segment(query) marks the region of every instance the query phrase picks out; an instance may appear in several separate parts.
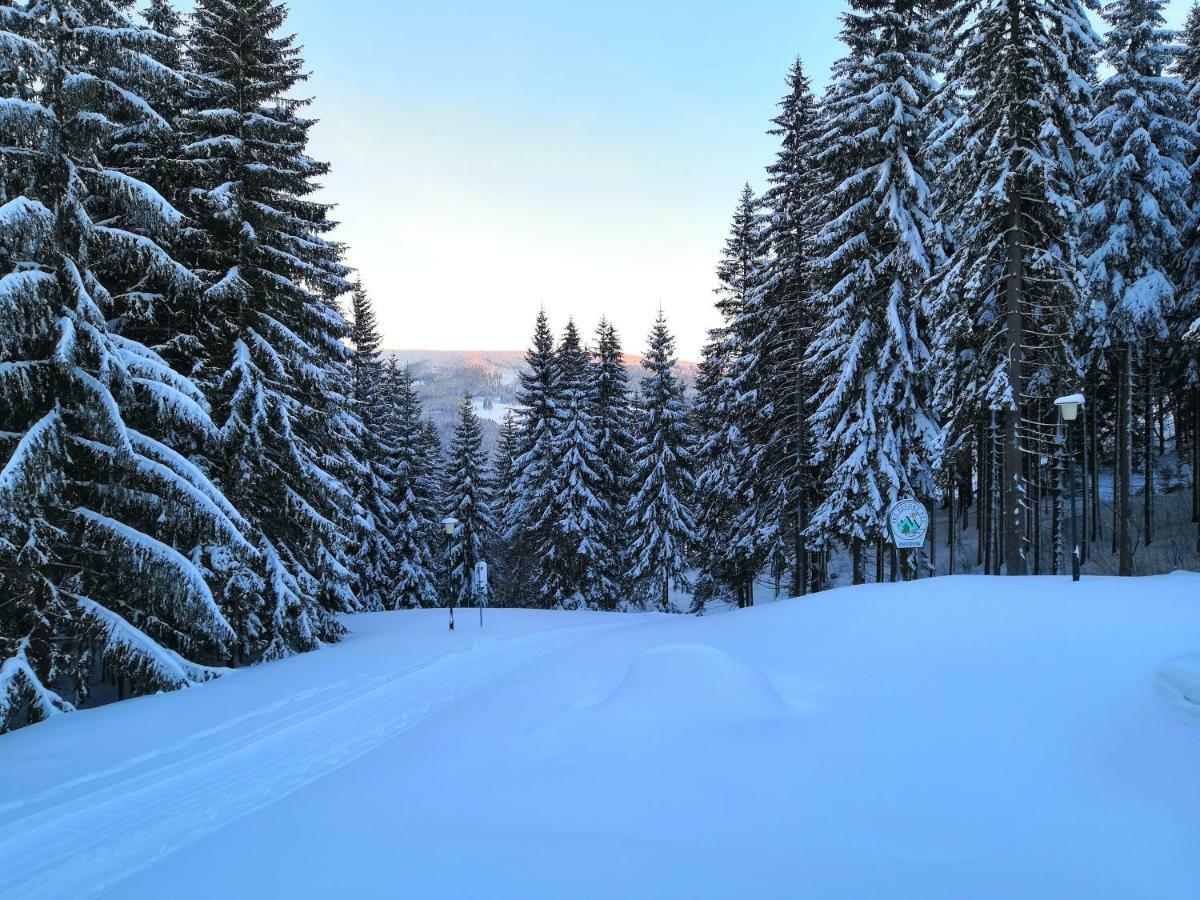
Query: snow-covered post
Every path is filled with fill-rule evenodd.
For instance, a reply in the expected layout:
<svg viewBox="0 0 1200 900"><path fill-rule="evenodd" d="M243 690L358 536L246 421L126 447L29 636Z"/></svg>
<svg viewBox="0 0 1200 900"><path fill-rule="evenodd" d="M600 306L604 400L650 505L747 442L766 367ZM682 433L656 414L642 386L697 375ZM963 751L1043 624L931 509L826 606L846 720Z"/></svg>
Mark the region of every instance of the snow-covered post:
<svg viewBox="0 0 1200 900"><path fill-rule="evenodd" d="M1080 408L1085 404L1085 397L1081 394L1075 394L1058 398L1055 402L1065 423L1066 441L1066 450L1068 462L1068 489L1070 497L1072 556L1072 581L1079 582L1081 575L1080 545L1078 533L1074 454L1071 439L1073 424L1078 417Z"/></svg>

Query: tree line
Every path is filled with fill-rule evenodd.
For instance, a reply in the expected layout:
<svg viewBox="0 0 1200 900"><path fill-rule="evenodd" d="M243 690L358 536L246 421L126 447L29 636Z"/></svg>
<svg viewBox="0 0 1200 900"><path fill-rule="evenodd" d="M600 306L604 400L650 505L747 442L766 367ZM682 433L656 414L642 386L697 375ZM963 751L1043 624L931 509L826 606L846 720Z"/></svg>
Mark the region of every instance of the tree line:
<svg viewBox="0 0 1200 900"><path fill-rule="evenodd" d="M780 140L762 197L746 187L737 205L719 273L722 321L705 350L696 403L700 582L697 596L749 598L754 577L764 571L787 578L795 595L827 585L831 553L847 548L853 582L865 582L873 550L876 580L898 576L884 517L894 500L911 496L945 509L952 527L930 546L948 545L953 567L956 540L974 508L981 570L996 574L1058 571L1063 564L1066 442L1054 399L1081 391L1089 401L1072 449L1084 474L1082 555L1109 531L1122 575L1135 574L1135 554L1154 542L1155 459L1170 443L1191 471L1193 521L1200 519L1196 479L1200 430L1200 154L1200 6L1193 7L1182 35L1166 28L1161 0L1115 0L1101 7L1108 34L1094 32L1085 4L1074 0L856 0L842 17L845 51L820 99L797 60L771 130ZM1110 466L1115 496L1112 522L1101 521L1101 483ZM930 566L926 556L900 563L902 577Z"/></svg>
<svg viewBox="0 0 1200 900"><path fill-rule="evenodd" d="M629 385L615 328L602 321L589 347L572 321L557 336L539 315L518 400L489 461L469 399L447 455L421 407L412 373L383 359L368 293L352 281L326 205L311 198L328 166L308 156L301 53L275 0L199 0L189 21L162 0L137 13L128 0L8 0L0 9L0 732L91 702L196 684L234 667L313 649L342 637L341 613L471 600L474 562L492 563L493 602L574 609L672 608L672 587L688 590L695 612L714 602L753 603L755 579L766 573L797 596L829 585L834 552L848 551L853 582L885 578L886 508L902 496L945 507L951 547L974 511L979 565L986 573L1050 571L1064 564L1064 442L1053 399L1081 388L1090 400L1080 441L1086 547L1110 534L1126 575L1154 536L1154 459L1168 445L1192 463L1192 518L1200 518L1195 476L1200 433L1200 135L1200 10L1178 37L1164 26L1162 0L1114 0L1102 9L1110 28L1102 41L1079 0L855 0L842 18L846 51L819 99L798 60L770 131L780 142L762 196L743 190L718 270L721 325L710 334L690 405L674 368L674 343L661 313L650 332L640 386ZM1113 520L1101 521L1100 482L1112 469ZM891 558L890 576L921 571L931 560Z"/></svg>

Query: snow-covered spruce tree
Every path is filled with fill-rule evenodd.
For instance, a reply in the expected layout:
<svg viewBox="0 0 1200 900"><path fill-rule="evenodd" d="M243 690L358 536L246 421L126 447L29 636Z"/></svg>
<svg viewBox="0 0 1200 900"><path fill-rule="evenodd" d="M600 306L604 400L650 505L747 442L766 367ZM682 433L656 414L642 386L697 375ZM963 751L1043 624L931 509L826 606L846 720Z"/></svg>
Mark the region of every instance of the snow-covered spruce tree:
<svg viewBox="0 0 1200 900"><path fill-rule="evenodd" d="M537 317L532 345L525 355L526 371L521 373L521 388L518 399L520 433L517 451L502 498L501 523L508 558L517 562L510 591L520 605L544 605L551 602L539 586L543 585L542 568L549 562L541 554L549 545L550 520L549 516L553 471L553 444L558 422L558 387L553 335L543 309Z"/></svg>
<svg viewBox="0 0 1200 900"><path fill-rule="evenodd" d="M1131 490L1135 399L1134 370L1138 365L1146 379L1154 378L1157 349L1167 345L1178 300L1172 269L1182 249L1181 239L1189 223L1187 164L1196 148L1184 83L1166 74L1173 60L1174 32L1165 29L1164 0L1113 0L1102 12L1110 27L1105 58L1114 71L1099 87L1096 117L1089 128L1098 151L1097 171L1086 181L1087 207L1085 221L1092 303L1089 310L1090 350L1099 357L1113 349L1119 373L1119 524L1120 574L1132 575L1133 539ZM1150 505L1147 494L1145 542L1149 543ZM1152 417L1147 383L1145 416ZM1170 361L1183 368L1187 361L1178 356ZM1152 468L1146 475L1149 492Z"/></svg>
<svg viewBox="0 0 1200 900"><path fill-rule="evenodd" d="M689 588L686 576L690 555L696 539L696 527L690 504L695 489L690 448L694 440L685 404L683 386L675 374L675 344L661 309L649 337L648 349L642 363L648 374L641 382L638 405L640 416L636 431L637 445L634 458L632 483L637 486L628 506L627 527L632 537L630 579L638 589L634 596L655 603L662 612L671 612L670 591L672 584L683 591Z"/></svg>
<svg viewBox="0 0 1200 900"><path fill-rule="evenodd" d="M748 294L741 314L730 326L745 350L731 362L733 383L755 414L743 427L750 451L746 469L756 474L752 498L740 512L742 540L761 546L777 576L790 568L794 594L804 594L815 580L804 533L810 514L814 478L808 422L813 391L805 363L814 330L810 242L815 225L814 212L823 192L818 153L822 118L800 59L795 61L788 75L788 88L770 133L780 138L780 149L768 172L769 186L763 200L770 257L763 275Z"/></svg>
<svg viewBox="0 0 1200 900"><path fill-rule="evenodd" d="M604 506L613 512L612 520L605 524L606 533L605 542L610 551L605 576L621 595L627 586L629 566L629 535L624 527L625 515L632 488L630 477L635 440L632 431L632 403L621 345L615 328L606 318L602 318L596 330L596 347L592 364L593 394L593 414L599 478L597 492Z"/></svg>
<svg viewBox="0 0 1200 900"><path fill-rule="evenodd" d="M753 470L745 464L749 451L743 429L756 413L752 398L738 390L733 379L734 366L746 351L742 333L733 326L748 322L742 315L749 295L762 276L768 250L757 200L748 184L742 192L718 268L717 307L725 323L710 332L697 378L693 416L697 438L693 452L696 477L697 564L699 574L693 595L693 612L701 613L709 600L737 597L739 605L746 606L761 559L755 541L743 541L735 528L747 503L753 500Z"/></svg>
<svg viewBox="0 0 1200 900"><path fill-rule="evenodd" d="M362 426L358 441L361 453L359 477L356 484L357 528L352 568L356 581L356 594L363 609L380 610L390 607L396 583L394 568L397 555L392 539L398 528L398 509L393 499L393 490L396 483L400 432L396 407L387 388L385 368L380 355L381 338L371 300L361 284L356 283L351 298L351 369L354 407Z"/></svg>
<svg viewBox="0 0 1200 900"><path fill-rule="evenodd" d="M943 444L950 454L961 448L969 435L995 415L1002 436L995 483L1002 486L1003 557L1009 575L1027 572L1025 524L1028 500L1024 454L1029 445L1053 428L1052 420L1031 433L1026 423L1055 415L1050 404L1062 384L1076 384L1079 374L1070 343L1082 297L1078 251L1079 179L1088 151L1082 129L1088 118L1095 57L1100 45L1080 0L953 0L942 24L954 54L948 65L946 88L961 104L958 118L935 132L931 151L947 160L940 182L940 212L956 245L933 298L937 406L949 420Z"/></svg>
<svg viewBox="0 0 1200 900"><path fill-rule="evenodd" d="M487 454L483 446L483 434L470 397L461 403L459 420L450 449L446 471L445 512L459 521L457 534L450 541L449 555L450 569L449 574L451 594L459 605L470 605L475 601L474 570L477 563L486 560L496 526L492 511L492 486L489 479Z"/></svg>
<svg viewBox="0 0 1200 900"><path fill-rule="evenodd" d="M587 350L582 346L575 323L569 319L554 359L555 408L557 413L550 444L550 477L547 515L548 529L547 542L540 548L541 570L537 593L544 605L566 609L602 608L616 603L617 588L606 577L612 553L605 540L610 537L607 525L614 520L615 512L608 508L600 491L600 463L594 417L594 388Z"/></svg>
<svg viewBox="0 0 1200 900"><path fill-rule="evenodd" d="M388 536L394 550L388 572L391 583L384 605L390 609L406 609L437 605L435 541L441 538L436 532L438 519L436 485L431 473L436 471L436 460L426 459L428 439L425 435L421 404L417 396L411 371L406 367L398 367L392 359L385 367L382 391L388 411L388 432L383 436L395 450L388 492L395 508L392 530Z"/></svg>
<svg viewBox="0 0 1200 900"><path fill-rule="evenodd" d="M228 496L258 529L267 567L268 615L248 653L270 659L336 639L344 632L332 613L358 608L351 587L347 540L354 531L352 482L362 474L353 452L359 427L354 419L344 322L335 302L349 289L339 247L323 237L333 228L326 205L307 199L328 167L305 154L311 121L298 115L305 102L289 95L306 77L294 36L278 34L286 21L286 6L273 0L198 0L189 37L195 81L183 119L189 141L184 150L192 164L191 215L202 225L207 239L192 261L207 285L203 298L211 361L204 379L222 436L221 482Z"/></svg>
<svg viewBox="0 0 1200 900"><path fill-rule="evenodd" d="M929 177L921 150L929 134L927 108L935 90L926 21L915 2L857 0L843 17L842 39L849 51L834 67L834 79L824 103L828 128L821 141L823 165L834 183L822 208L822 227L812 242L824 309L809 361L817 388L817 403L811 419L815 440L813 462L828 471L819 508L814 513L807 531L814 542L838 541L852 548L854 584L866 582L864 546L887 538L887 509L901 497L933 498L939 430L929 410L928 352L920 293L942 259L937 226L930 213Z"/></svg>
<svg viewBox="0 0 1200 900"><path fill-rule="evenodd" d="M215 437L203 395L146 346L111 333L104 313L114 302L95 267L134 269L180 293L198 288L193 276L144 233L170 234L182 216L142 182L104 166L100 157L107 140L139 119L165 126L137 92L137 72L156 69L145 53L145 35L128 18L121 3L63 1L0 7L0 408L0 732L36 721L84 702L96 674L116 684L119 697L180 687L212 677L240 638L228 612L240 591L252 595L260 586L243 576L256 559L246 523L204 475L171 444L177 439L193 447ZM100 206L120 220L97 221L90 212Z"/></svg>
<svg viewBox="0 0 1200 900"><path fill-rule="evenodd" d="M1183 413L1177 416L1177 421L1191 421L1193 520L1198 524L1196 550L1200 553L1200 146L1190 158L1191 187L1188 198L1191 213L1177 278L1180 302L1177 308L1175 334L1183 334L1185 363L1176 372L1180 396L1176 407ZM1191 6L1181 37L1181 47L1177 63L1177 71L1187 90L1193 128L1200 132L1200 1Z"/></svg>
<svg viewBox="0 0 1200 900"><path fill-rule="evenodd" d="M510 553L509 544L504 540L502 524L505 520L505 513L515 502L511 476L520 441L520 428L514 412L510 408L505 413L500 425L492 460L491 481L493 488L493 512L496 522L488 555L491 599L492 605L516 606L519 599L514 587L518 580L518 571L522 563Z"/></svg>
<svg viewBox="0 0 1200 900"><path fill-rule="evenodd" d="M184 135L178 127L189 84L186 73L188 63L184 53L183 18L168 0L152 0L143 15L147 28L140 34L145 65L126 75L137 83L129 86L145 100L157 116L137 118L111 131L99 153L106 165L148 185L175 209L186 210L191 174L183 152ZM114 330L153 348L179 372L195 377L205 358L200 299L197 290L178 291L143 271L116 266L102 274L113 299L113 308L105 311ZM187 249L203 239L192 220L183 217L166 233L135 217L123 216L121 209L93 209L93 217L117 220L121 226L155 241L179 260L187 260Z"/></svg>

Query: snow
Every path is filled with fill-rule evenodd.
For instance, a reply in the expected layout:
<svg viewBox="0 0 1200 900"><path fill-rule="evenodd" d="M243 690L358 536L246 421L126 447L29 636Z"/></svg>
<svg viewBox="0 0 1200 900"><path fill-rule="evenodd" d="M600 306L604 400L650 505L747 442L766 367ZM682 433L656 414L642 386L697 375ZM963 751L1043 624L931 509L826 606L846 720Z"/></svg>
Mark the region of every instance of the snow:
<svg viewBox="0 0 1200 900"><path fill-rule="evenodd" d="M0 738L0 897L446 897L781 896L821 898L1193 898L1200 878L1200 729L1187 724L1164 684L1200 685L1200 576L1185 573L1142 579L1021 579L970 576L853 588L707 617L488 610L481 630L473 614L448 633L443 610L347 616L351 637L319 652L238 671L200 686L55 718Z"/></svg>
<svg viewBox="0 0 1200 900"><path fill-rule="evenodd" d="M521 409L517 405L494 400L487 401L477 398L472 400L474 412L477 417L500 424L503 420L506 414L511 411L515 414Z"/></svg>

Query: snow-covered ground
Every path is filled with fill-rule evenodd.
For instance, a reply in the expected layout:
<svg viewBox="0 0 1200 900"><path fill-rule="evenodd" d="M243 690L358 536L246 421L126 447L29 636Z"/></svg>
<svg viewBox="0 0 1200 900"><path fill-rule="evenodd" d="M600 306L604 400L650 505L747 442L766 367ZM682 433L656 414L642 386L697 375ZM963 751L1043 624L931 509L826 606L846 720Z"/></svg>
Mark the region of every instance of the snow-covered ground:
<svg viewBox="0 0 1200 900"><path fill-rule="evenodd" d="M1200 739L1200 641L1200 575L1181 574L1131 581L964 577L847 589L708 618L492 610L482 631L471 611L449 635L442 612L379 614L350 618L353 638L325 651L237 673L201 687L73 714L0 738L0 896L5 898L504 897L1109 898L1190 898L1200 896Z"/></svg>

